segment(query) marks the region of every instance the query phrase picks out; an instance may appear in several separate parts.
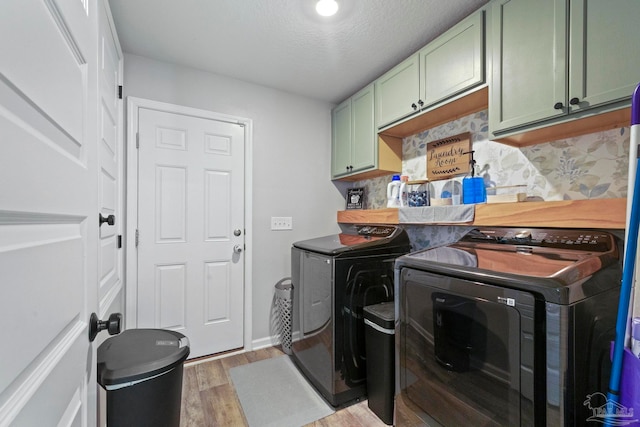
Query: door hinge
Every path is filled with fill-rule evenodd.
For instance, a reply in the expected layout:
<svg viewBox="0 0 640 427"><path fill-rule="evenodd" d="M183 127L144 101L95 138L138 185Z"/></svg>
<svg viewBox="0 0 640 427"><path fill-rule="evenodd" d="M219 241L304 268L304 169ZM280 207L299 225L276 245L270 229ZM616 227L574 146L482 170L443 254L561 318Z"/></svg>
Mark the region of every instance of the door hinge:
<svg viewBox="0 0 640 427"><path fill-rule="evenodd" d="M122 99L123 95L123 87L124 86L120 85L118 87L118 98L121 99Z"/></svg>
<svg viewBox="0 0 640 427"><path fill-rule="evenodd" d="M121 249L122 247L122 235L118 235L117 238L117 249Z"/></svg>
<svg viewBox="0 0 640 427"><path fill-rule="evenodd" d="M139 133L136 133L136 148L139 149Z"/></svg>
<svg viewBox="0 0 640 427"><path fill-rule="evenodd" d="M139 243L139 229L136 229L135 234L135 247L138 247Z"/></svg>

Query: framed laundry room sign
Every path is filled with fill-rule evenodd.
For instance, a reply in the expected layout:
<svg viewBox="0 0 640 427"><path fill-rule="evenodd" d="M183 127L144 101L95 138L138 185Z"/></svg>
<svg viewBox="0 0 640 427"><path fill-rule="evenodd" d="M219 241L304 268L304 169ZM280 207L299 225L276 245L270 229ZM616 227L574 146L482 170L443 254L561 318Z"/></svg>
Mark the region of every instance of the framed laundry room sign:
<svg viewBox="0 0 640 427"><path fill-rule="evenodd" d="M357 209L364 209L364 205L365 189L363 188L347 188L346 203L346 210Z"/></svg>
<svg viewBox="0 0 640 427"><path fill-rule="evenodd" d="M460 175L469 173L470 169L471 133L469 132L431 142L427 144L427 176L430 181L448 179Z"/></svg>

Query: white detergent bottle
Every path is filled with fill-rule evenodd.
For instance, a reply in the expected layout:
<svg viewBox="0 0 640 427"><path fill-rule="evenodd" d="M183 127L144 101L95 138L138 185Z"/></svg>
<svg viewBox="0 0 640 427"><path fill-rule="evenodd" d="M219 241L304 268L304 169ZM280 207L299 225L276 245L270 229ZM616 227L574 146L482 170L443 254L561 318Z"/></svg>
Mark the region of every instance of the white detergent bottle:
<svg viewBox="0 0 640 427"><path fill-rule="evenodd" d="M392 181L388 184L387 189L387 207L400 207L400 187L401 183L400 179L400 175L393 175Z"/></svg>

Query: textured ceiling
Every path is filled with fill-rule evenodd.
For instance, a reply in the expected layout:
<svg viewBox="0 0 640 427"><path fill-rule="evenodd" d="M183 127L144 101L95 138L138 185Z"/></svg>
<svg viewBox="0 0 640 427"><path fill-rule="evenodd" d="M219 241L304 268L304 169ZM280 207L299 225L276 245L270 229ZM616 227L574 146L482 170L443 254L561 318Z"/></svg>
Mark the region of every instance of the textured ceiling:
<svg viewBox="0 0 640 427"><path fill-rule="evenodd" d="M109 0L119 38L124 52L178 64L215 73L313 98L336 103L349 96L436 37L448 28L484 4L488 0L338 0L340 8L335 16L328 18L318 16L314 10L316 0Z"/></svg>

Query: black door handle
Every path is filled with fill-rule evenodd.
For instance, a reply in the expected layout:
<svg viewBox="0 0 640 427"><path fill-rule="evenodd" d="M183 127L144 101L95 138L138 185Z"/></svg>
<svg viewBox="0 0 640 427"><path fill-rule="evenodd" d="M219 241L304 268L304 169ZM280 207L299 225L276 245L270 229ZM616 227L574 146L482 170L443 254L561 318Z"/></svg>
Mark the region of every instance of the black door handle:
<svg viewBox="0 0 640 427"><path fill-rule="evenodd" d="M107 223L107 225L111 226L115 225L115 215L111 214L106 217L104 217L100 212L99 215L99 226L102 226L103 223Z"/></svg>
<svg viewBox="0 0 640 427"><path fill-rule="evenodd" d="M96 313L92 313L90 317L89 326L89 341L92 342L94 341L97 334L101 331L107 329L110 335L118 334L121 332L122 316L120 313L112 313L107 321L99 320Z"/></svg>

